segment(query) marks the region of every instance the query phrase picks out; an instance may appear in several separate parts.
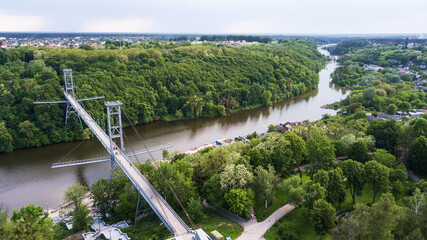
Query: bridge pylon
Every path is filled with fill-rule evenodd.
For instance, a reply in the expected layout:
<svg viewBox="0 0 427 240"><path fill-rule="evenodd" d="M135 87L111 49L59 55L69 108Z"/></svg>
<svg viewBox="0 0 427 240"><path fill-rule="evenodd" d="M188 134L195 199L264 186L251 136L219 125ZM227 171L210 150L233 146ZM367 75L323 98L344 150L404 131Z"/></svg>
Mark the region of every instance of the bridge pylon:
<svg viewBox="0 0 427 240"><path fill-rule="evenodd" d="M113 101L111 102L105 102L105 105L107 109L107 119L109 138L111 148L110 150L111 154L110 175L110 180L112 179L114 171L116 170L115 165L114 148L119 144L113 144L113 139L118 138L119 138L121 151L125 150L124 146L123 135L122 123L121 114L121 107L122 103L119 101Z"/></svg>
<svg viewBox="0 0 427 240"><path fill-rule="evenodd" d="M75 97L74 90L74 82L72 74L72 69L63 69L64 77L64 88L65 92L69 93L71 96ZM67 103L65 121L65 125L67 125L68 121L72 114L76 115L77 119L77 120L81 125L82 123L82 122L80 117L72 106L68 101Z"/></svg>
<svg viewBox="0 0 427 240"><path fill-rule="evenodd" d="M34 104L48 104L65 103L67 104L66 109L65 121L65 125L67 125L69 119L70 119L71 115L75 114L79 123L82 124L82 121L80 116L76 111L69 101L65 100L60 100L58 101L35 101ZM74 82L72 74L72 69L63 69L64 77L64 91L69 94L74 98L75 98ZM96 97L92 97L80 99L76 100L80 102L84 101L104 98L104 96L100 96Z"/></svg>

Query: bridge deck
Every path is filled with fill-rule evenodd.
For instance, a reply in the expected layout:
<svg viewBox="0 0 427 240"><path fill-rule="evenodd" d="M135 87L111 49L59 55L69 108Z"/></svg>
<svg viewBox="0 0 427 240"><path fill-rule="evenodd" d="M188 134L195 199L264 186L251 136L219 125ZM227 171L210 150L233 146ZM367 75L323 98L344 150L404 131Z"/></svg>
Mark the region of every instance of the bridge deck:
<svg viewBox="0 0 427 240"><path fill-rule="evenodd" d="M149 182L132 163L120 149L113 143L113 153L111 153L110 141L108 136L97 124L92 118L71 95L64 91L65 97L103 145L110 153L114 155L115 160L120 167L128 177L163 222L170 231L176 236L181 236L187 238L192 231L182 220L163 198L160 195Z"/></svg>

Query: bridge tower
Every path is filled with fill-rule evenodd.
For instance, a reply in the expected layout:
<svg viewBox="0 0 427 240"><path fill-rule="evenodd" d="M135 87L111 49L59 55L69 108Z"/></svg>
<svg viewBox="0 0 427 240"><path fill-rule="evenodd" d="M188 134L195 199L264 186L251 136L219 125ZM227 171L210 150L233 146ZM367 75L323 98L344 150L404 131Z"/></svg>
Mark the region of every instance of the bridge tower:
<svg viewBox="0 0 427 240"><path fill-rule="evenodd" d="M81 118L76 111L68 101L60 100L58 101L36 101L32 103L35 104L48 104L65 103L67 104L66 111L65 121L65 125L67 125L69 119L72 114L75 114L79 123L82 124ZM72 74L72 69L65 69L63 70L64 76L64 91L74 97L75 99L74 82ZM80 99L76 100L80 102L84 101L104 98L104 96L100 96L96 97L92 97Z"/></svg>
<svg viewBox="0 0 427 240"><path fill-rule="evenodd" d="M63 69L64 77L64 88L65 92L66 92L75 98L74 89L74 83L72 73L72 69ZM68 121L68 120L72 114L76 115L77 119L78 122L82 124L82 122L80 116L77 114L75 110L69 102L67 102L66 112L65 121L65 125L67 125Z"/></svg>
<svg viewBox="0 0 427 240"><path fill-rule="evenodd" d="M123 137L123 133L121 115L121 107L122 103L119 101L116 101L112 102L105 102L105 105L107 109L107 119L109 139L111 148L112 148L117 145L113 144L113 139L118 138L119 138L120 144L120 148L123 152L125 150L124 146ZM115 166L114 149L110 149L111 154L110 173L110 180L112 179L113 175L114 172L116 168Z"/></svg>
<svg viewBox="0 0 427 240"><path fill-rule="evenodd" d="M125 151L123 137L123 132L121 114L121 105L122 105L121 101L114 101L112 102L106 102L104 103L107 109L107 120L109 139L111 148L110 173L109 180L111 181L113 177L116 170L119 169L116 163L113 148L118 145L113 144L113 139L119 138L120 144L120 148L123 152ZM138 191L138 198L135 216L135 222L137 222L140 211L144 212L149 209L141 210L142 204L141 194ZM108 202L107 204L107 210L108 208Z"/></svg>

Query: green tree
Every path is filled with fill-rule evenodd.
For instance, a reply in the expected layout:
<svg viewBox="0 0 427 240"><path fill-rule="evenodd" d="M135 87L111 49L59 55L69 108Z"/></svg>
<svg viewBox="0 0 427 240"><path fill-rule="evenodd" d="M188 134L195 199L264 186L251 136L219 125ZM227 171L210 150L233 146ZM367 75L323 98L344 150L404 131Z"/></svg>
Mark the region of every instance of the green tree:
<svg viewBox="0 0 427 240"><path fill-rule="evenodd" d="M21 135L21 138L24 146L27 147L36 146L40 146L40 142L39 141L36 137L39 130L33 123L27 120L24 121L20 123L19 122L19 127Z"/></svg>
<svg viewBox="0 0 427 240"><path fill-rule="evenodd" d="M405 208L403 214L402 223L398 225L403 227L401 235L406 235L411 232L418 228L422 231L423 234L427 234L427 228L425 225L427 218L427 193L422 191L418 188L416 188L412 195L405 198L404 200Z"/></svg>
<svg viewBox="0 0 427 240"><path fill-rule="evenodd" d="M409 157L407 162L409 167L409 168L414 169L421 172L427 172L427 138L423 136L419 136L419 137L415 139L414 143L411 146L409 150Z"/></svg>
<svg viewBox="0 0 427 240"><path fill-rule="evenodd" d="M88 191L86 187L81 185L78 182L77 184L70 185L65 194L65 199L67 202L71 202L74 206L74 210L72 211L73 219L74 219L73 226L73 231L75 232L86 229L93 219L90 215L90 211L85 204L82 204L82 198L84 194Z"/></svg>
<svg viewBox="0 0 427 240"><path fill-rule="evenodd" d="M220 174L221 180L220 182L222 191L225 192L235 187L239 188L243 188L252 183L253 179L253 174L247 170L245 166L241 164L237 165L231 164L225 167L224 171Z"/></svg>
<svg viewBox="0 0 427 240"><path fill-rule="evenodd" d="M320 185L321 186L326 189L327 186L329 181L329 176L327 171L323 170L318 170L313 176L313 181L319 183Z"/></svg>
<svg viewBox="0 0 427 240"><path fill-rule="evenodd" d="M68 188L65 194L65 200L66 202L70 202L74 205L74 209L79 209L80 206L82 202L82 198L84 194L88 191L86 187L81 185L82 184L77 183L70 186Z"/></svg>
<svg viewBox="0 0 427 240"><path fill-rule="evenodd" d="M332 229L333 235L333 240L357 240L362 239L360 235L361 235L362 227L363 221L362 223L362 218L364 214L367 210L367 207L363 204L359 204L359 203L355 205L354 209L349 215L339 222L339 224L336 229Z"/></svg>
<svg viewBox="0 0 427 240"><path fill-rule="evenodd" d="M19 240L23 239L26 240L36 240L53 239L53 233L52 229L53 225L53 221L48 217L48 213L43 211L43 207L31 205L29 205L21 208L20 211L14 210L11 220L6 226L6 238L4 239Z"/></svg>
<svg viewBox="0 0 427 240"><path fill-rule="evenodd" d="M271 123L268 127L267 133L268 132L274 132L275 130L275 126L272 124Z"/></svg>
<svg viewBox="0 0 427 240"><path fill-rule="evenodd" d="M282 145L284 144L280 144L275 146L274 147L271 154L270 153L270 158L273 166L277 173L278 173L282 176L286 176L291 174L292 172L293 174L294 166L295 166L294 162L291 158L292 154L292 152L289 148L289 147Z"/></svg>
<svg viewBox="0 0 427 240"><path fill-rule="evenodd" d="M270 155L266 148L260 147L255 147L250 150L249 149L248 156L250 157L250 161L251 165L255 168L259 166L260 165L264 167L267 167L271 162Z"/></svg>
<svg viewBox="0 0 427 240"><path fill-rule="evenodd" d="M303 184L303 188L305 192L304 197L304 201L303 206L307 208L308 209L312 209L314 204L316 200L323 199L325 198L326 194L326 192L324 188L318 183L310 180Z"/></svg>
<svg viewBox="0 0 427 240"><path fill-rule="evenodd" d="M73 226L72 230L75 232L77 232L81 230L87 230L90 223L91 224L93 222L93 218L90 215L90 211L86 204L81 204L78 209L75 210L73 214Z"/></svg>
<svg viewBox="0 0 427 240"><path fill-rule="evenodd" d="M368 153L368 149L366 143L362 141L358 141L353 143L348 151L348 158L352 159L359 162L364 163L368 160L369 156Z"/></svg>
<svg viewBox="0 0 427 240"><path fill-rule="evenodd" d="M2 239L6 239L6 233L5 226L8 221L8 217L7 208L6 210L3 204L0 204L0 238Z"/></svg>
<svg viewBox="0 0 427 240"><path fill-rule="evenodd" d="M290 144L288 147L292 152L291 158L298 169L299 170L301 183L302 185L302 172L300 168L300 166L304 157L306 150L306 144L304 140L302 138L292 131L287 131L289 132L285 132L284 136L285 138Z"/></svg>
<svg viewBox="0 0 427 240"><path fill-rule="evenodd" d="M411 110L411 104L409 102L405 101L401 102L399 105L399 109L404 112L410 112Z"/></svg>
<svg viewBox="0 0 427 240"><path fill-rule="evenodd" d="M204 212L204 208L201 200L200 197L196 198L197 199L190 198L187 209L188 213L190 217L193 221L198 222L206 218L206 214Z"/></svg>
<svg viewBox="0 0 427 240"><path fill-rule="evenodd" d="M304 199L305 191L302 185L298 176L291 176L283 181L281 186L284 192L287 197L287 201L291 204L296 207L299 207L303 205Z"/></svg>
<svg viewBox="0 0 427 240"><path fill-rule="evenodd" d="M103 218L105 218L106 217L108 200L109 202L113 193L113 187L114 183L104 178L101 178L91 186L91 196L94 200L94 204L99 210Z"/></svg>
<svg viewBox="0 0 427 240"><path fill-rule="evenodd" d="M362 111L364 109L361 103L357 102L355 103L353 103L347 106L347 111L350 113L355 113L359 111Z"/></svg>
<svg viewBox="0 0 427 240"><path fill-rule="evenodd" d="M330 229L335 226L335 209L331 204L327 202L323 199L319 199L314 202L312 213L312 217L315 230L320 234L320 239L322 239L322 234Z"/></svg>
<svg viewBox="0 0 427 240"><path fill-rule="evenodd" d="M257 167L254 171L255 176L253 182L253 188L255 195L258 204L262 203L266 200L269 204L270 203L274 200L274 194L275 190L274 186L275 180L275 172L274 168L270 165L269 164L268 169L265 169L260 166Z"/></svg>
<svg viewBox="0 0 427 240"><path fill-rule="evenodd" d="M7 128L4 122L0 122L0 153L3 152L12 152L13 150L13 139L11 134L9 133Z"/></svg>
<svg viewBox="0 0 427 240"><path fill-rule="evenodd" d="M272 105L272 100L271 102L272 94L269 90L264 90L261 97L262 99L262 103L264 106L268 106Z"/></svg>
<svg viewBox="0 0 427 240"><path fill-rule="evenodd" d="M172 163L168 162L163 162L159 164L159 168L154 170L152 176L148 176L150 181L159 193L160 193L168 199L168 203L173 207L179 207L178 198L180 202L185 203L189 202L189 199L196 196L196 185L193 179L194 167L188 161L182 160L178 160ZM171 189L171 187L173 189L173 193Z"/></svg>
<svg viewBox="0 0 427 240"><path fill-rule="evenodd" d="M221 178L219 174L215 174L203 185L202 192L202 196L207 199L207 201L217 207L223 207L224 203L224 193L221 189Z"/></svg>
<svg viewBox="0 0 427 240"><path fill-rule="evenodd" d="M167 159L169 156L169 151L165 149L162 151L162 157L163 159Z"/></svg>
<svg viewBox="0 0 427 240"><path fill-rule="evenodd" d="M328 174L328 180L329 178L328 184L326 188L326 198L329 203L334 204L338 203L340 208L340 204L345 201L346 196L345 187L344 177L341 168L337 168L329 171Z"/></svg>
<svg viewBox="0 0 427 240"><path fill-rule="evenodd" d="M332 145L326 137L318 135L313 135L315 136L311 136L307 142L307 159L311 164L312 171L315 172L321 169L327 170L331 168L335 160L335 156L334 149Z"/></svg>
<svg viewBox="0 0 427 240"><path fill-rule="evenodd" d="M378 193L386 192L387 191L390 184L389 181L389 168L376 161L370 161L365 164L364 168L365 172L366 180L371 186L373 191L373 198L372 203L374 203L377 192Z"/></svg>
<svg viewBox="0 0 427 240"><path fill-rule="evenodd" d="M117 192L113 194L113 196L109 199L109 203L113 210L109 209L110 214L114 217L121 219L134 219L135 215L135 210L137 206L138 196L138 192L133 188L133 184L128 181L123 181L123 183L118 187ZM147 206L148 208L148 204L144 204Z"/></svg>
<svg viewBox="0 0 427 240"><path fill-rule="evenodd" d="M225 200L228 206L229 210L236 214L246 218L249 218L251 208L252 208L254 201L254 194L251 189L248 189L234 188L224 195Z"/></svg>
<svg viewBox="0 0 427 240"><path fill-rule="evenodd" d="M386 240L389 239L394 239L392 231L398 223L399 217L399 207L395 203L394 199L392 195L388 193L389 194L383 194L379 202L375 204L367 211L363 215L362 219L362 224L361 239L371 240L382 239Z"/></svg>
<svg viewBox="0 0 427 240"><path fill-rule="evenodd" d="M279 223L278 229L279 239L284 240L298 240L298 236L296 231L295 228L294 224L284 222L280 224Z"/></svg>
<svg viewBox="0 0 427 240"><path fill-rule="evenodd" d="M400 128L394 120L374 120L369 125L366 133L369 135L373 135L375 138L376 142L375 146L378 148L385 149L390 152L394 152L395 147L397 143L397 140L401 131L400 132Z"/></svg>
<svg viewBox="0 0 427 240"><path fill-rule="evenodd" d="M395 104L390 104L387 108L386 113L391 115L395 115L398 108L397 107Z"/></svg>
<svg viewBox="0 0 427 240"><path fill-rule="evenodd" d="M350 215L342 221L338 227L338 230L334 230L334 240L341 240L348 239L352 240L365 239L369 240L380 239L390 240L394 239L393 231L398 224L400 213L399 207L395 203L393 196L388 193L382 195L380 201L369 208L362 204L356 204L355 209Z"/></svg>
<svg viewBox="0 0 427 240"><path fill-rule="evenodd" d="M346 179L346 184L350 191L353 200L353 204L355 204L355 201L356 195L360 195L362 192L363 188L365 184L365 173L363 164L359 163L350 159L345 161L341 164L342 171L343 169L343 174Z"/></svg>
<svg viewBox="0 0 427 240"><path fill-rule="evenodd" d="M390 168L395 167L397 163L396 158L396 157L391 154L386 151L388 150L381 149L377 149L374 154L373 156L373 160L378 162Z"/></svg>

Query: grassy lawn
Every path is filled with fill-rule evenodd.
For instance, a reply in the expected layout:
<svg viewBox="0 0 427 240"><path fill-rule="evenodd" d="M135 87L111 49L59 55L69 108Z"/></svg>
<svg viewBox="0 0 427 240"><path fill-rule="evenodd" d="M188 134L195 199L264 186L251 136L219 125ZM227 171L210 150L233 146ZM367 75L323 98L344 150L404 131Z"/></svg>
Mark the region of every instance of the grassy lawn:
<svg viewBox="0 0 427 240"><path fill-rule="evenodd" d="M373 193L371 187L368 185L366 185L363 190L361 195L360 196L356 195L355 201L357 202L355 203L363 203L370 204L372 203ZM334 207L338 210L346 209L353 205L353 203L351 195L349 189L346 189L346 199L341 205L339 209L337 203ZM376 199L375 197L375 202L378 202L381 197L381 194L377 194Z"/></svg>
<svg viewBox="0 0 427 240"><path fill-rule="evenodd" d="M241 235L242 231L243 233L243 228L239 225L233 222L228 219L221 216L209 210L206 211L207 215L207 216L206 220L202 220L201 222L195 224L195 228L197 229L202 228L208 235L211 231L216 230L220 233L225 237L230 237L234 239Z"/></svg>
<svg viewBox="0 0 427 240"><path fill-rule="evenodd" d="M282 206L287 203L286 198L286 196L280 186L276 186L275 194L275 198L272 204L268 205L266 209L264 204L256 204L256 206L254 206L254 211L258 222L262 222L263 221L275 211Z"/></svg>
<svg viewBox="0 0 427 240"><path fill-rule="evenodd" d="M268 217L275 211L287 203L287 199L285 194L280 186L281 182L281 179L279 185L276 186L275 191L275 198L272 204L268 205L266 209L265 207L265 203L257 204L254 207L254 211L258 222L262 222L263 221ZM310 178L304 173L303 174L303 182L307 182ZM295 174L295 175L299 176L299 173Z"/></svg>
<svg viewBox="0 0 427 240"><path fill-rule="evenodd" d="M136 225L133 225L128 228L121 230L127 233L130 238L134 240L157 239L167 239L173 237L173 236L162 223L160 219L154 214L140 220ZM196 229L202 228L208 235L211 231L216 230L222 234L225 237L229 236L233 239L237 238L243 231L243 228L239 225L209 210L206 210L207 219L195 224ZM184 221L187 222L184 214L179 214ZM188 225L190 228L191 226L189 223Z"/></svg>
<svg viewBox="0 0 427 240"><path fill-rule="evenodd" d="M285 222L294 224L296 231L298 235L298 239L303 240L307 240L320 239L320 235L315 232L312 224L307 222L303 220L303 213L302 209L298 208L293 210L282 218L271 227L264 235L265 239L270 240L277 240L281 239L278 233L278 227L280 224ZM330 234L325 234L327 235L323 235L323 239L327 240L332 238Z"/></svg>
<svg viewBox="0 0 427 240"><path fill-rule="evenodd" d="M163 224L159 218L154 214L141 219L137 224L134 224L127 228L121 230L126 233L127 233L129 237L133 240L163 239L167 239L173 237L173 236Z"/></svg>

